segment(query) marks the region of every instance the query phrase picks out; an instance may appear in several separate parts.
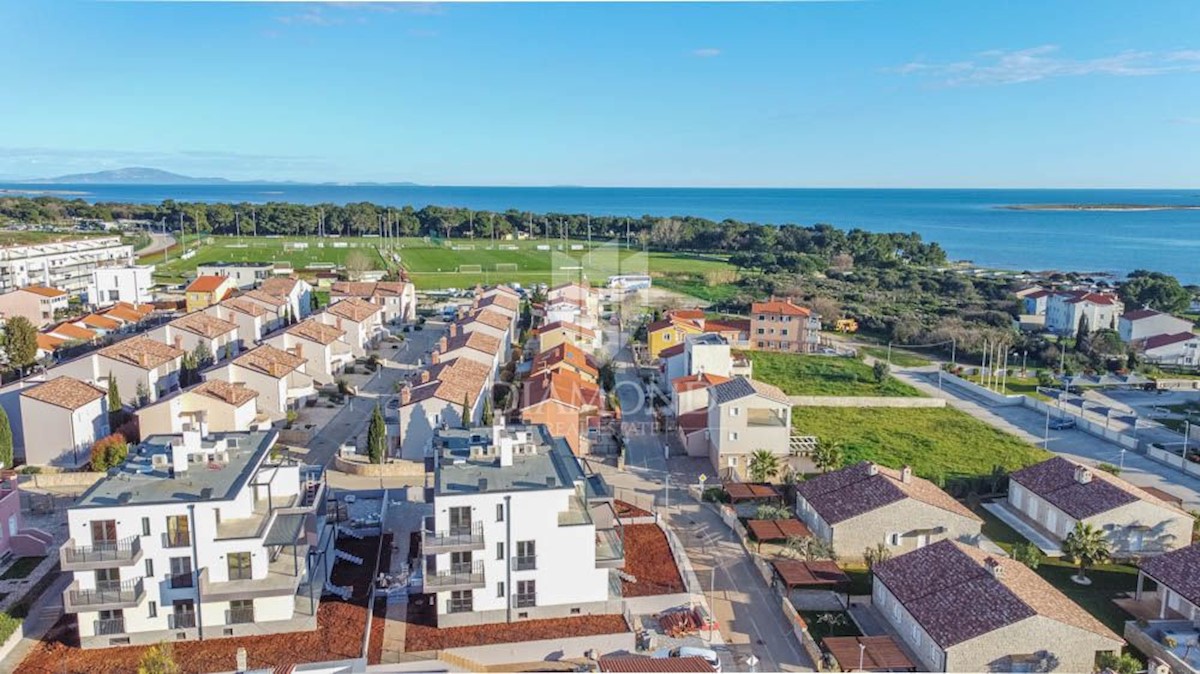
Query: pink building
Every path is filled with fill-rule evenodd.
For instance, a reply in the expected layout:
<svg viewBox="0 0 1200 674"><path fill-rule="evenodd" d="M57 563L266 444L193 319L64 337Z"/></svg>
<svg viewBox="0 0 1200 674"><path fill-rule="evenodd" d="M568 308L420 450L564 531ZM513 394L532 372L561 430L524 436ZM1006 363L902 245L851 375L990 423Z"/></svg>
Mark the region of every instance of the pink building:
<svg viewBox="0 0 1200 674"><path fill-rule="evenodd" d="M0 481L0 560L15 557L46 556L53 546L53 535L39 529L24 527L20 510L20 495L15 475Z"/></svg>

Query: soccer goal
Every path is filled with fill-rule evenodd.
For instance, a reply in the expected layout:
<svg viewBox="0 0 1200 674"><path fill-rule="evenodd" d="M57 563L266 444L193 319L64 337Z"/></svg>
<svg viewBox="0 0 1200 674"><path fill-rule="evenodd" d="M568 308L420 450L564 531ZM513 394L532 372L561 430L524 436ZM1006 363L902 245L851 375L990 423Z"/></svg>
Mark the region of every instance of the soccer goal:
<svg viewBox="0 0 1200 674"><path fill-rule="evenodd" d="M460 244L452 246L452 250L457 251L471 251L475 250L475 244Z"/></svg>
<svg viewBox="0 0 1200 674"><path fill-rule="evenodd" d="M497 272L506 271L515 272L519 270L519 263L495 263L495 269Z"/></svg>
<svg viewBox="0 0 1200 674"><path fill-rule="evenodd" d="M458 273L483 273L482 265L478 264L474 264L472 265L459 265L457 268Z"/></svg>

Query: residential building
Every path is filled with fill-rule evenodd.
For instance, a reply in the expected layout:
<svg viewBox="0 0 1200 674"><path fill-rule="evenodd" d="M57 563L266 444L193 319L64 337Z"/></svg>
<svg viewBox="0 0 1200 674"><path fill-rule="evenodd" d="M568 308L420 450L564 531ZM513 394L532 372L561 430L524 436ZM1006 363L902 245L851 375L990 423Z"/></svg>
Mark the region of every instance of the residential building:
<svg viewBox="0 0 1200 674"><path fill-rule="evenodd" d="M773 297L768 301L751 303L751 328L750 341L753 349L801 353L810 353L816 350L820 342L820 317L807 308L797 305L790 299L780 300Z"/></svg>
<svg viewBox="0 0 1200 674"><path fill-rule="evenodd" d="M322 468L270 458L277 432L204 433L203 425L176 434L148 436L116 474L102 479L85 492L67 514L70 539L60 548L60 564L73 580L63 594L64 611L77 616L80 643L83 648L255 635L316 629L317 604L333 563L333 525L325 519L325 488Z"/></svg>
<svg viewBox="0 0 1200 674"><path fill-rule="evenodd" d="M1056 457L1014 472L1010 476L1007 506L1052 539L1062 542L1079 521L1091 525L1105 533L1115 556L1122 557L1163 552L1184 546L1190 542L1194 520L1187 512L1105 471L1096 470L1061 457Z"/></svg>
<svg viewBox="0 0 1200 674"><path fill-rule="evenodd" d="M213 275L203 276L198 277L185 288L186 311L190 313L201 310L219 302L232 294L236 287L234 279L228 276Z"/></svg>
<svg viewBox="0 0 1200 674"><path fill-rule="evenodd" d="M374 349L386 331L381 322L382 307L373 303L353 297L340 300L332 304L321 313L316 315L316 319L326 324L331 325L345 332L342 338L351 348L351 352L356 356L365 356L368 351Z"/></svg>
<svg viewBox="0 0 1200 674"><path fill-rule="evenodd" d="M530 376L545 372L568 371L572 372L585 382L592 384L598 383L599 375L599 367L594 357L578 347L568 342L563 342L547 350L536 354L532 362Z"/></svg>
<svg viewBox="0 0 1200 674"><path fill-rule="evenodd" d="M1173 551L1139 560L1139 574L1135 599L1140 602L1152 600L1157 603L1157 618L1190 621L1200 620L1200 542ZM1145 579L1151 580L1157 586L1152 592L1145 589Z"/></svg>
<svg viewBox="0 0 1200 674"><path fill-rule="evenodd" d="M557 322L543 325L537 330L538 346L538 352L545 352L563 343L571 344L589 353L594 352L599 345L599 333L585 327L570 323Z"/></svg>
<svg viewBox="0 0 1200 674"><path fill-rule="evenodd" d="M196 353L198 349L206 350L214 362L224 360L237 354L240 346L237 325L202 310L182 316L150 332L148 336L190 353Z"/></svg>
<svg viewBox="0 0 1200 674"><path fill-rule="evenodd" d="M145 336L136 336L116 343L76 359L61 364L56 367L57 372L107 389L107 383L110 377L115 379L123 401L136 407L147 402L151 402L179 388L179 379L183 350Z"/></svg>
<svg viewBox="0 0 1200 674"><path fill-rule="evenodd" d="M149 318L155 310L153 306L148 304L136 305L123 302L119 302L114 305L102 311L100 315L117 321L121 323L121 331L134 331Z"/></svg>
<svg viewBox="0 0 1200 674"><path fill-rule="evenodd" d="M307 400L314 398L316 394L313 377L304 371L307 362L302 356L265 344L240 355L227 363L206 371L202 374L207 382L218 380L242 386L257 393L257 410L275 420L284 418L289 410L296 409Z"/></svg>
<svg viewBox="0 0 1200 674"><path fill-rule="evenodd" d="M287 301L288 312L293 320L297 321L305 319L312 313L313 299L313 287L305 281L291 276L275 276L262 281L257 289L267 294L282 298Z"/></svg>
<svg viewBox="0 0 1200 674"><path fill-rule="evenodd" d="M464 333L479 331L496 338L501 341L503 351L507 353L516 336L516 328L518 321L506 313L491 307L478 310L474 310L463 320L459 322L460 328Z"/></svg>
<svg viewBox="0 0 1200 674"><path fill-rule="evenodd" d="M265 324L269 327L268 332L291 323L290 304L287 297L273 295L260 289L255 289L241 294L237 298L255 303L267 311L269 318L265 319Z"/></svg>
<svg viewBox="0 0 1200 674"><path fill-rule="evenodd" d="M54 288L41 286L29 286L0 294L0 320L7 320L17 317L25 317L36 328L40 329L54 323L58 317L55 312L67 311L69 296L65 291Z"/></svg>
<svg viewBox="0 0 1200 674"><path fill-rule="evenodd" d="M709 403L709 390L714 386L731 381L730 377L701 372L694 374L684 375L671 381L671 401L674 415L678 417L689 412L700 410L707 411Z"/></svg>
<svg viewBox="0 0 1200 674"><path fill-rule="evenodd" d="M787 457L789 453L791 430L791 403L789 397L776 387L765 383L739 377L709 388L708 422L709 458L715 472L724 479L739 479L746 475L750 454L756 450L767 449L780 456Z"/></svg>
<svg viewBox="0 0 1200 674"><path fill-rule="evenodd" d="M90 314L81 318L74 322L75 325L93 332L100 336L106 336L110 334L118 333L125 324L120 321L101 314Z"/></svg>
<svg viewBox="0 0 1200 674"><path fill-rule="evenodd" d="M1047 289L1036 288L1023 295L1018 292L1018 298L1022 300L1024 314L1034 316L1045 316L1047 312L1048 302L1053 293Z"/></svg>
<svg viewBox="0 0 1200 674"><path fill-rule="evenodd" d="M752 346L750 341L751 323L750 319L704 319L704 332L720 335L732 348L741 349L750 349Z"/></svg>
<svg viewBox="0 0 1200 674"><path fill-rule="evenodd" d="M86 344L93 343L100 337L96 332L69 322L65 322L47 329L45 333L63 340L65 344Z"/></svg>
<svg viewBox="0 0 1200 674"><path fill-rule="evenodd" d="M1117 330L1118 326L1118 319L1124 311L1124 307L1120 300L1111 295L1079 290L1056 292L1047 298L1045 330L1061 336L1075 336L1085 320L1089 333L1105 329Z"/></svg>
<svg viewBox="0 0 1200 674"><path fill-rule="evenodd" d="M865 551L883 544L894 556L941 540L976 542L981 533L982 519L929 481L916 476L908 465L897 470L866 461L816 476L797 485L796 513L816 536L831 544L841 558L860 559Z"/></svg>
<svg viewBox="0 0 1200 674"><path fill-rule="evenodd" d="M540 313L543 324L547 323L564 322L578 325L595 330L598 322L596 317L585 314L585 306L583 302L565 297L543 303L540 307Z"/></svg>
<svg viewBox="0 0 1200 674"><path fill-rule="evenodd" d="M435 595L438 628L620 612L620 601L609 601L610 571L624 565L624 552L620 521L612 507L612 494L600 475L588 474L564 441L538 426L504 426L502 421L494 427L443 430L437 436L438 451L433 492L433 516L427 524L421 550L425 556L424 591Z"/></svg>
<svg viewBox="0 0 1200 674"><path fill-rule="evenodd" d="M51 380L20 391L20 419L23 429L25 464L44 466L78 467L90 461L90 450L95 441L108 435L110 431L105 390L68 376L58 376Z"/></svg>
<svg viewBox="0 0 1200 674"><path fill-rule="evenodd" d="M416 320L416 296L414 286L410 283L401 281L391 282L365 282L335 281L330 287L330 297L332 302L340 298L355 297L375 303L383 307L383 320L388 323L411 322Z"/></svg>
<svg viewBox="0 0 1200 674"><path fill-rule="evenodd" d="M5 478L0 478L0 559L7 559L13 557L45 557L53 550L54 539L53 535L38 528L25 526L23 519L19 485L15 475Z"/></svg>
<svg viewBox="0 0 1200 674"><path fill-rule="evenodd" d="M943 672L1093 671L1098 652L1118 652L1124 644L1121 638L1025 565L946 539L873 565L872 605L920 662L920 671Z"/></svg>
<svg viewBox="0 0 1200 674"><path fill-rule="evenodd" d="M250 349L262 339L264 335L277 329L281 326L277 315L256 302L239 296L224 300L203 310L207 314L232 323L236 326L236 339L238 343L238 351Z"/></svg>
<svg viewBox="0 0 1200 674"><path fill-rule="evenodd" d="M550 288L546 293L547 306L557 301L564 300L574 303L581 308L581 313L593 320L599 319L600 309L599 293L586 282L568 282Z"/></svg>
<svg viewBox="0 0 1200 674"><path fill-rule="evenodd" d="M519 318L521 301L518 297L506 292L492 290L487 292L477 291L474 306L475 310L492 309L504 314L514 321Z"/></svg>
<svg viewBox="0 0 1200 674"><path fill-rule="evenodd" d="M232 383L216 379L211 379L190 388L182 390L141 408L136 411L139 432L145 436L178 434L189 428L200 428L202 423L209 432L233 432L255 430L257 426L269 426L269 418L265 415L259 416L255 403L260 394L255 390L241 383Z"/></svg>
<svg viewBox="0 0 1200 674"><path fill-rule="evenodd" d="M94 308L103 308L118 302L125 302L136 305L141 304L148 304L154 300L151 290L154 284L152 277L155 270L155 265L128 265L122 266L103 267L93 270L91 281L86 289L87 303Z"/></svg>
<svg viewBox="0 0 1200 674"><path fill-rule="evenodd" d="M1128 344L1135 344L1158 335L1169 335L1183 333L1192 333L1194 325L1192 322L1164 313L1145 308L1126 312L1119 318L1118 331L1122 341Z"/></svg>
<svg viewBox="0 0 1200 674"><path fill-rule="evenodd" d="M199 265L196 270L197 276L221 276L231 278L236 289L243 290L254 288L271 277L274 267L273 263L265 262L214 262Z"/></svg>
<svg viewBox="0 0 1200 674"><path fill-rule="evenodd" d="M44 333L36 333L36 347L35 356L38 361L44 363L48 359L53 359L59 349L67 343L67 340Z"/></svg>
<svg viewBox="0 0 1200 674"><path fill-rule="evenodd" d="M319 384L333 383L345 366L354 360L351 345L344 341L345 330L323 323L314 316L268 338L265 343L305 359L304 372L311 376Z"/></svg>
<svg viewBox="0 0 1200 674"><path fill-rule="evenodd" d="M1156 335L1146 339L1141 344L1143 357L1148 361L1159 364L1167 364L1191 367L1200 366L1200 337L1191 331L1174 334Z"/></svg>
<svg viewBox="0 0 1200 674"><path fill-rule="evenodd" d="M450 323L447 335L440 338L436 349L431 355L431 365L443 361L449 361L459 358L470 358L488 367L490 372L489 385L494 382L506 355L502 350L502 340L479 331L469 332L460 332L457 323Z"/></svg>
<svg viewBox="0 0 1200 674"><path fill-rule="evenodd" d="M475 424L481 416L485 397L490 393L489 384L490 371L487 366L469 358L458 358L450 361L442 361L422 371L414 382L403 386L399 394L399 405L396 424L389 431L389 447L399 447L401 457L407 460L422 461L432 454L433 438L438 429Z"/></svg>
<svg viewBox="0 0 1200 674"><path fill-rule="evenodd" d="M566 370L558 370L529 376L523 383L519 407L522 423L545 426L553 436L564 438L575 455L583 456L589 453L591 445L589 429L599 421L599 416L605 406L603 396L597 384L587 382L574 373Z"/></svg>
<svg viewBox="0 0 1200 674"><path fill-rule="evenodd" d="M649 356L653 359L659 357L662 351L676 345L684 343L686 337L690 335L699 335L704 331L701 322L695 320L679 318L664 318L663 320L652 322L647 327L647 340Z"/></svg>
<svg viewBox="0 0 1200 674"><path fill-rule="evenodd" d="M98 268L112 266L127 266L133 264L133 246L121 242L120 237L93 237L60 242L0 247L0 294L30 285L41 285L60 289L68 293L77 295L85 292L92 279L92 272Z"/></svg>

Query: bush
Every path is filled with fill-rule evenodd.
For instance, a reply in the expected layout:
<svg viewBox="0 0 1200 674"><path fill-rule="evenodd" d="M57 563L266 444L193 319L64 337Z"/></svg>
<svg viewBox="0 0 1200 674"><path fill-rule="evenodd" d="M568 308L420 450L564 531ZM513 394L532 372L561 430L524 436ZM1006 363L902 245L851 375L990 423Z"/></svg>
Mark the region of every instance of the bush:
<svg viewBox="0 0 1200 674"><path fill-rule="evenodd" d="M1101 463L1097 465L1098 469L1109 473L1115 476L1119 476L1123 470L1117 466L1110 463Z"/></svg>
<svg viewBox="0 0 1200 674"><path fill-rule="evenodd" d="M91 449L91 466L94 471L104 472L113 467L118 466L124 462L128 455L128 444L124 436L119 433L114 433L95 442Z"/></svg>
<svg viewBox="0 0 1200 674"><path fill-rule="evenodd" d="M729 503L731 500L727 492L722 487L709 487L704 490L702 497L705 502L716 503Z"/></svg>
<svg viewBox="0 0 1200 674"><path fill-rule="evenodd" d="M7 613L0 612L0 643L4 642L22 625L22 620Z"/></svg>
<svg viewBox="0 0 1200 674"><path fill-rule="evenodd" d="M42 473L42 468L39 466L32 466L26 465L20 469L21 474L30 475L34 475Z"/></svg>
<svg viewBox="0 0 1200 674"><path fill-rule="evenodd" d="M136 444L140 442L140 427L137 415L129 415L126 421L117 427L114 432L124 437L127 443L132 444Z"/></svg>

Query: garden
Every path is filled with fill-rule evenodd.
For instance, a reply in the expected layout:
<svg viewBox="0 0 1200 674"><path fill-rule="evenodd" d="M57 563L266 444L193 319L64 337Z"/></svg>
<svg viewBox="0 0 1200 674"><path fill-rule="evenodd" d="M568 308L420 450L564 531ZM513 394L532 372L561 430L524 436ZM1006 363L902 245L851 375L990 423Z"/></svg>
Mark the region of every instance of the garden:
<svg viewBox="0 0 1200 674"><path fill-rule="evenodd" d="M833 356L792 354L760 351L748 351L740 354L753 361L753 379L778 386L787 395L828 396L912 397L922 396L920 392L883 371L877 372L870 366L858 359Z"/></svg>

